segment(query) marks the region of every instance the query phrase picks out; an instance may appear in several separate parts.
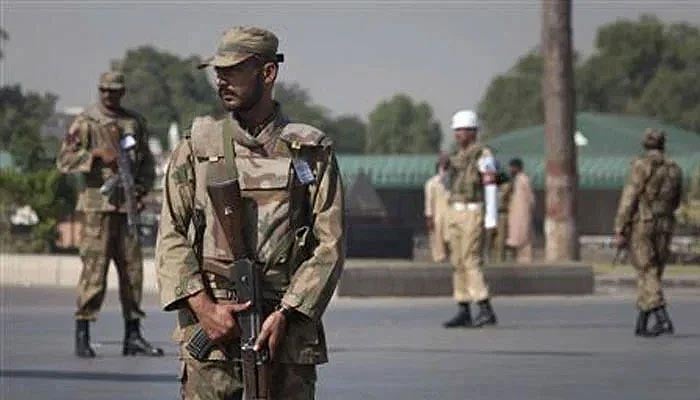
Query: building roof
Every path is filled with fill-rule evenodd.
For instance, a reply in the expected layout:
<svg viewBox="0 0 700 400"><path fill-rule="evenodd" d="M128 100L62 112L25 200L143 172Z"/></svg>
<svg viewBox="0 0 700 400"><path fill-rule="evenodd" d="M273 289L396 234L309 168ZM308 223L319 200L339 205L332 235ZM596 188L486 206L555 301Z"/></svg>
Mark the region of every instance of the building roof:
<svg viewBox="0 0 700 400"><path fill-rule="evenodd" d="M649 127L664 129L667 133L667 154L682 167L687 182L695 169L700 166L700 135L647 118L588 113L578 113L577 118L577 132L575 138L578 151L579 187L586 189L617 189L624 184L631 160L642 152L641 141L645 129ZM360 172L365 173L376 188L413 189L422 188L426 180L434 175L437 155L339 155L340 168L345 179L351 179ZM488 145L495 150L497 159L504 165L513 157L521 158L536 188L544 188L544 127L539 125L507 133L487 141Z"/></svg>

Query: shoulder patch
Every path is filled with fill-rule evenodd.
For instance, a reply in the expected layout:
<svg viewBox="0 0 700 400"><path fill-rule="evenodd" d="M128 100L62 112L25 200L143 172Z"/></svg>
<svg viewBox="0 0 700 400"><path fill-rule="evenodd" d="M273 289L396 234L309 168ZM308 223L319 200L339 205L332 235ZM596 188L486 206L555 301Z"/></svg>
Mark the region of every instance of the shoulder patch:
<svg viewBox="0 0 700 400"><path fill-rule="evenodd" d="M201 117L196 117L193 121L190 133L193 150L195 157L200 158L208 158L212 156L223 156L224 152L222 135L223 129L223 120L217 120L210 116L205 116Z"/></svg>
<svg viewBox="0 0 700 400"><path fill-rule="evenodd" d="M310 125L298 123L288 123L283 129L279 137L286 142L292 145L296 142L300 145L305 146L326 146L331 144L330 139L320 130Z"/></svg>

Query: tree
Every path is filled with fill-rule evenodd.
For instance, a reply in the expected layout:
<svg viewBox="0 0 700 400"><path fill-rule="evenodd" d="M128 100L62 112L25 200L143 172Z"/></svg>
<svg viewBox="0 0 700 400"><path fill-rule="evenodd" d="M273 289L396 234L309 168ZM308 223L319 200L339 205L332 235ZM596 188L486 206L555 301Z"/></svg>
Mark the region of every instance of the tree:
<svg viewBox="0 0 700 400"><path fill-rule="evenodd" d="M479 105L479 113L484 123L484 133L488 136L512 130L542 123L544 119L541 86L543 62L542 57L538 50L533 50L519 59L514 66L504 75L498 76L492 81Z"/></svg>
<svg viewBox="0 0 700 400"><path fill-rule="evenodd" d="M40 127L54 113L57 97L52 94L40 94L32 92L24 93L19 85L0 87L0 143L12 156L18 168L25 172L30 172L52 166L52 160L55 155L46 153L45 146L45 139L41 138Z"/></svg>
<svg viewBox="0 0 700 400"><path fill-rule="evenodd" d="M622 20L600 27L597 33L594 52L590 57L577 65L575 76L577 110L650 116L687 129L700 131L700 90L697 84L700 73L700 30L695 26L685 23L665 24L656 17L646 15L635 21ZM537 107L542 94L534 81L541 79L541 69L536 67L541 61L539 53L531 51L520 59L507 73L494 78L480 103L479 110L484 119L486 134L499 134L510 130L535 124L542 123L541 112Z"/></svg>
<svg viewBox="0 0 700 400"><path fill-rule="evenodd" d="M632 101L641 94L646 86L653 78L657 70L664 60L664 50L667 44L663 23L655 16L644 15L637 21L622 20L601 27L596 34L596 50L586 62L579 69L580 107L587 110L620 113L627 112Z"/></svg>
<svg viewBox="0 0 700 400"><path fill-rule="evenodd" d="M331 121L327 129L329 136L333 139L337 153L363 153L366 145L367 127L365 123L358 117L353 115L343 115Z"/></svg>
<svg viewBox="0 0 700 400"><path fill-rule="evenodd" d="M346 115L333 119L327 109L313 102L307 90L296 83L288 83L280 82L275 87L274 97L282 106L283 112L291 121L305 123L317 127L326 133L334 141L336 153L359 153L364 150L366 131L366 125L358 116Z"/></svg>
<svg viewBox="0 0 700 400"><path fill-rule="evenodd" d="M380 102L370 114L368 131L365 149L367 153L389 154L396 153L429 153L438 151L441 137L440 125L434 118L432 108L426 102L416 103L408 96L404 94L398 94L390 99Z"/></svg>
<svg viewBox="0 0 700 400"><path fill-rule="evenodd" d="M579 244L576 218L578 181L577 177L576 150L573 137L575 126L573 60L571 18L572 0L555 1L542 0L542 33L543 73L542 87L545 119L544 129L546 161L545 198L545 247L547 261L570 261L579 259Z"/></svg>
<svg viewBox="0 0 700 400"><path fill-rule="evenodd" d="M205 72L197 69L200 59L195 56L184 58L147 46L129 50L122 59L113 62L113 68L122 70L126 77L127 94L124 99L124 106L140 113L147 119L149 130L159 138L163 144L167 143L167 132L170 125L174 120L180 126L189 127L194 117L198 115L223 113L223 111L215 91Z"/></svg>

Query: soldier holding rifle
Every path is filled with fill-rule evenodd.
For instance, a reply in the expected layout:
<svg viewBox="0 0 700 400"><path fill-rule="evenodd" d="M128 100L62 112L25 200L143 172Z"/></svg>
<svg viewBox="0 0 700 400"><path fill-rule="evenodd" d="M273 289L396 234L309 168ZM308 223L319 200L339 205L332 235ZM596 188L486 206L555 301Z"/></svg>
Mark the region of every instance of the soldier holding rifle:
<svg viewBox="0 0 700 400"><path fill-rule="evenodd" d="M195 119L190 134L173 152L166 174L163 206L156 255L162 305L165 310L178 310L178 324L173 338L180 344L182 364L181 387L185 399L314 399L317 366L327 361L327 351L321 318L332 295L341 272L344 258L344 228L342 184L331 140L313 126L290 122L271 96L283 56L277 52L278 39L272 32L252 27L237 27L226 32L221 39L216 54L200 66L214 68L218 93L228 113L222 120L205 117Z"/></svg>
<svg viewBox="0 0 700 400"><path fill-rule="evenodd" d="M674 328L666 308L666 303L662 289L662 278L666 261L669 255L669 247L675 223L674 211L680 205L682 185L682 171L676 163L664 155L666 135L663 131L647 129L642 143L646 153L633 161L630 174L621 196L615 223L616 242L619 249L627 249L630 259L638 274L638 295L637 304L639 311L634 335L645 337L653 337L674 332ZM656 320L652 328L648 327L649 317L653 315Z"/></svg>
<svg viewBox="0 0 700 400"><path fill-rule="evenodd" d="M75 343L75 352L78 357L87 358L95 357L95 351L90 345L89 323L96 320L105 296L109 262L114 259L119 277L119 292L125 324L125 333L122 355L142 355L159 356L163 354L162 350L154 347L141 336L140 321L145 315L141 308L143 266L141 251L138 239L138 217L142 197L152 188L155 177L154 160L148 146L148 139L145 121L139 114L121 107L121 100L125 93L125 83L123 74L116 72L108 72L101 75L99 82L100 102L89 107L75 119L63 141L57 160L57 168L64 173L81 173L85 180L85 186L81 192L76 209L83 217L80 251L83 267L78 284Z"/></svg>

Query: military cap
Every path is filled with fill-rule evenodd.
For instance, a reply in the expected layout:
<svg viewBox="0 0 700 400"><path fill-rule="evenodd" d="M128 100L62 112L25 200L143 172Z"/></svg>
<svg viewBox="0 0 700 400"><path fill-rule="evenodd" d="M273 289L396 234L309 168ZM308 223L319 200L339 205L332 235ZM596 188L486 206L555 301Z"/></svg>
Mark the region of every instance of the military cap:
<svg viewBox="0 0 700 400"><path fill-rule="evenodd" d="M240 63L255 55L260 57L264 61L282 62L284 58L282 54L277 54L278 44L278 39L275 34L265 29L254 27L234 27L224 33L219 42L215 55L208 58L201 64L197 67L204 68L208 66L217 67L229 67Z"/></svg>
<svg viewBox="0 0 700 400"><path fill-rule="evenodd" d="M642 143L645 148L654 149L663 149L665 145L665 141L666 135L663 130L648 128L645 132L643 141Z"/></svg>
<svg viewBox="0 0 700 400"><path fill-rule="evenodd" d="M121 90L125 89L125 79L123 73L119 72L112 71L101 74L98 87L101 89L114 90Z"/></svg>

